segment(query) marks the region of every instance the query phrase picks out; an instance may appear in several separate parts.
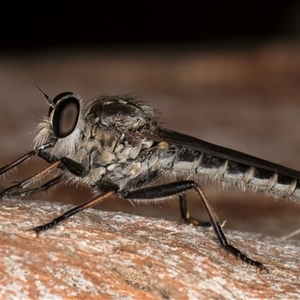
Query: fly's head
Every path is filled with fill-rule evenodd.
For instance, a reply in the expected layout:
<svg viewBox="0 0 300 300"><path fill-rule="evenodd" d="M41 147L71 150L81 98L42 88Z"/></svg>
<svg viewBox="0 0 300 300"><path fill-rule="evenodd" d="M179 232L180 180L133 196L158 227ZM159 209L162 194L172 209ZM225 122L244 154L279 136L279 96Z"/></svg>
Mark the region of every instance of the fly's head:
<svg viewBox="0 0 300 300"><path fill-rule="evenodd" d="M35 139L35 145L38 146L47 142L54 141L57 154L64 155L71 154L75 150L74 146L80 135L80 133L83 127L82 113L81 102L78 96L71 92L63 92L55 97L52 101L46 94L44 94L48 102L49 106L48 117L45 117L41 123L37 126L38 133Z"/></svg>

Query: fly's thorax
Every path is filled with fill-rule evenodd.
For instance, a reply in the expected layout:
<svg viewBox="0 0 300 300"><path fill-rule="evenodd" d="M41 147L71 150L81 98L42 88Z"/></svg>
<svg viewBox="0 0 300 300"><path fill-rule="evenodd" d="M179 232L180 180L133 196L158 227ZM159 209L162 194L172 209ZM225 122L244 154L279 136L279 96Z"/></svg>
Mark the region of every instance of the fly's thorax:
<svg viewBox="0 0 300 300"><path fill-rule="evenodd" d="M76 154L71 158L78 162L89 172L85 178L77 179L86 184L92 185L102 180L112 182L122 188L126 186L128 182L137 181L147 173L152 170L157 169L159 165L160 157L166 153L168 144L158 143L148 138L143 137L138 131L124 132L120 132L121 129L114 126L108 126L101 124L94 123L86 122L86 130L83 132L88 133L81 140L81 147L76 152Z"/></svg>
<svg viewBox="0 0 300 300"><path fill-rule="evenodd" d="M146 139L133 130L130 132L121 132L122 128L113 126L109 126L98 123L85 122L84 134L78 144L77 151L71 158L79 163L87 170L89 170L89 176L83 180L88 180L89 184L95 183L105 177L107 180L115 182L117 184L126 178L126 181L138 175L143 171L142 165L146 165L146 161L152 154L154 150L152 149L155 142L150 139Z"/></svg>
<svg viewBox="0 0 300 300"><path fill-rule="evenodd" d="M116 128L122 133L133 132L145 127L157 126L157 124L153 117L154 117L155 113L154 109L149 105L141 105L133 98L127 95L115 96L109 96L103 95L95 98L88 102L85 109L85 116L86 122L93 126L93 125L104 126L112 126Z"/></svg>

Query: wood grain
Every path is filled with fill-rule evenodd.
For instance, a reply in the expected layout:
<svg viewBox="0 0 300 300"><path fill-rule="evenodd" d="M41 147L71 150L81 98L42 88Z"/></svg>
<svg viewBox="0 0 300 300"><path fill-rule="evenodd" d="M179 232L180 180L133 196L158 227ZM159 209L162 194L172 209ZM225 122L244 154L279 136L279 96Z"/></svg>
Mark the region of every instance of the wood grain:
<svg viewBox="0 0 300 300"><path fill-rule="evenodd" d="M261 299L298 298L300 287L299 277L300 273L300 243L295 241L283 241L249 233L227 232L227 236L233 244L252 257L263 262L270 270L270 274L258 274L254 268L243 264L220 248L212 231L174 222L120 213L106 212L90 209L71 218L60 225L37 236L28 229L46 222L70 208L70 206L38 201L5 200L1 203L0 218L0 294L3 299L148 299Z"/></svg>

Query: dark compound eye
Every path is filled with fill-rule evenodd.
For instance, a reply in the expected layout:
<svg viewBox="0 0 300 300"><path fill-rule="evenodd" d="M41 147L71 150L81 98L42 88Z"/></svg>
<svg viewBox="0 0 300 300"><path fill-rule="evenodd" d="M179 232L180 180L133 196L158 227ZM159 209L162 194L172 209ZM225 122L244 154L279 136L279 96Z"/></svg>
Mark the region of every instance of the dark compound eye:
<svg viewBox="0 0 300 300"><path fill-rule="evenodd" d="M65 92L61 93L54 98L51 102L55 105L61 100L62 100L67 96L69 96L67 95L75 97L73 93L71 92ZM50 117L50 115L54 108L52 107L49 108L48 117Z"/></svg>
<svg viewBox="0 0 300 300"><path fill-rule="evenodd" d="M49 117L52 112L52 125L54 134L58 138L63 138L69 135L73 132L77 125L79 114L80 108L79 101L73 93L69 92L65 92L60 94L53 99L53 103L55 104L55 107L49 109Z"/></svg>

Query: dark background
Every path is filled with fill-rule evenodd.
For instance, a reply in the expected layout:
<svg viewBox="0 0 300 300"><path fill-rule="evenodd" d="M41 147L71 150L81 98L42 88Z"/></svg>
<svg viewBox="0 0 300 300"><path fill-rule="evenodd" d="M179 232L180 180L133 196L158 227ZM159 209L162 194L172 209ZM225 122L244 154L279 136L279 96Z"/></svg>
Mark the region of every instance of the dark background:
<svg viewBox="0 0 300 300"><path fill-rule="evenodd" d="M1 50L17 52L28 50L61 46L74 47L85 46L106 46L151 45L164 44L169 46L180 45L188 45L192 43L217 43L225 45L256 42L276 36L293 37L299 34L300 27L299 23L300 7L299 1L183 1L178 3L166 1L143 1L139 3L130 1L114 2L105 1L76 3L72 2L50 1L7 1L2 5L0 22Z"/></svg>

